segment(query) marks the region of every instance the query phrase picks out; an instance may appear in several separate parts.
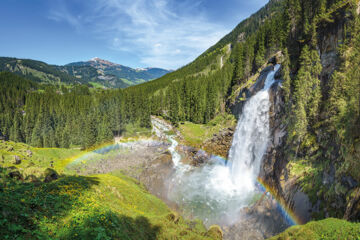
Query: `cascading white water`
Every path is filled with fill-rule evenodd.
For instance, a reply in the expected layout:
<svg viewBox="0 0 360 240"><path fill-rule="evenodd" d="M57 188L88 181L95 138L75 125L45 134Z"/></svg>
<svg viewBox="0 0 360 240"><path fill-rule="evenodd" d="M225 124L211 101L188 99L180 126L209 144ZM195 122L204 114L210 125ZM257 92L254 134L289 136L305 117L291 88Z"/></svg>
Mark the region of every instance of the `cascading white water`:
<svg viewBox="0 0 360 240"><path fill-rule="evenodd" d="M159 120L155 118L152 119L153 131L157 137L158 136L160 138L165 138L172 143L168 149L170 152L172 156L172 160L175 167L177 167L181 169L181 166L184 165L180 162L181 158L180 154L176 151L176 147L178 146L178 142L173 138L175 137L167 134L165 133L168 132L169 132L171 128L171 126L170 126L164 122Z"/></svg>
<svg viewBox="0 0 360 240"><path fill-rule="evenodd" d="M276 65L274 70L269 73L265 81L263 89L254 96L250 98L243 108L243 111L239 119L229 154L229 159L232 163L231 174L233 181L237 186L245 185L249 188L253 187L260 170L261 161L267 147L270 132L269 131L269 112L270 106L269 93L269 89L274 82L274 76L281 65Z"/></svg>
<svg viewBox="0 0 360 240"><path fill-rule="evenodd" d="M183 209L185 214L202 219L208 225L212 224L229 223L236 221L239 211L252 202L258 197L260 193L256 187L256 179L259 173L262 158L266 150L270 133L269 128L269 112L270 106L269 93L269 89L274 82L274 76L281 65L276 65L274 69L267 76L263 89L249 99L244 106L243 111L239 119L229 155L229 164L225 164L224 160L218 157L213 157L209 163L199 168L193 168L180 162L179 155L175 149L177 143L174 138L168 139L173 143L169 149L173 156L173 161L177 170L175 175L169 183L169 199L175 202Z"/></svg>

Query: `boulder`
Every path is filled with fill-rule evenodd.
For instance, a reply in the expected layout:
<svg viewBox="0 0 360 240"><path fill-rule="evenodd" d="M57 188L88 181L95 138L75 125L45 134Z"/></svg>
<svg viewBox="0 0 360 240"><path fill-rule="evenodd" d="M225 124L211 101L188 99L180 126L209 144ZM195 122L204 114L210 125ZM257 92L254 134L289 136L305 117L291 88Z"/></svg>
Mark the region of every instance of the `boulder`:
<svg viewBox="0 0 360 240"><path fill-rule="evenodd" d="M14 154L14 158L12 163L17 165L20 164L21 164L21 160L19 156L15 155Z"/></svg>
<svg viewBox="0 0 360 240"><path fill-rule="evenodd" d="M232 143L232 140L235 129L235 127L231 127L229 128L223 129L218 132L220 133L215 134L212 138L208 140L203 143L202 147L206 152L220 156L224 158L228 157L227 156Z"/></svg>
<svg viewBox="0 0 360 240"><path fill-rule="evenodd" d="M19 180L23 180L23 177L19 170L18 171L16 167L10 167L6 169L8 170L8 176L11 178Z"/></svg>
<svg viewBox="0 0 360 240"><path fill-rule="evenodd" d="M178 223L179 219L180 219L179 214L175 212L172 212L168 214L166 218L170 221L176 223Z"/></svg>
<svg viewBox="0 0 360 240"><path fill-rule="evenodd" d="M39 180L35 175L31 174L31 175L26 176L25 181L32 182L32 183L37 182L39 182Z"/></svg>
<svg viewBox="0 0 360 240"><path fill-rule="evenodd" d="M211 238L214 239L223 239L223 233L221 229L218 225L214 225L210 226L210 227L206 233L206 236Z"/></svg>
<svg viewBox="0 0 360 240"><path fill-rule="evenodd" d="M49 168L47 168L44 173L45 177L44 182L48 182L47 183L55 180L59 178L59 176L57 172L53 169Z"/></svg>
<svg viewBox="0 0 360 240"><path fill-rule="evenodd" d="M32 151L31 150L27 150L26 153L28 157L32 157Z"/></svg>

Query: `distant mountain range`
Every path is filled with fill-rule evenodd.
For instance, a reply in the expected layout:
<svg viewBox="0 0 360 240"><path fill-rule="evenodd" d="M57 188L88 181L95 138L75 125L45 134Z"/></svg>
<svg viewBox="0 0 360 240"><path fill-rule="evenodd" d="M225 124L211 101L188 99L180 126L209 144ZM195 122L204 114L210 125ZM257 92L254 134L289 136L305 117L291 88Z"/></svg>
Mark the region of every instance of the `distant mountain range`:
<svg viewBox="0 0 360 240"><path fill-rule="evenodd" d="M83 61L67 64L63 66L50 65L43 62L29 59L21 59L4 57L0 57L0 71L7 71L12 72L38 82L53 84L60 84L58 83L71 84L77 83L84 84L90 84L95 87L112 88L124 88L152 80L160 77L170 72L169 70L158 68L149 68L135 69L98 58L94 58L88 61Z"/></svg>

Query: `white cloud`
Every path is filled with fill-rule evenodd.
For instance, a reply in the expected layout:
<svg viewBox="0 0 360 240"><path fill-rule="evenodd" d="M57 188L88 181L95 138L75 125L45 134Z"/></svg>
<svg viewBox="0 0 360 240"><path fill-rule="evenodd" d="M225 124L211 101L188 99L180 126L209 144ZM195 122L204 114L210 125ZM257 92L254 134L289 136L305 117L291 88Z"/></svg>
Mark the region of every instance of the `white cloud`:
<svg viewBox="0 0 360 240"><path fill-rule="evenodd" d="M184 0L179 3L172 0L87 0L88 9L86 9L77 17L72 16L65 6L50 13L51 19L58 21L65 21L77 28L84 26L91 29L95 36L102 39L107 42L108 46L115 51L126 51L136 55L144 66L154 66L175 69L190 62L209 47L214 44L230 30L212 22L200 11L199 7L200 1L192 0Z"/></svg>
<svg viewBox="0 0 360 240"><path fill-rule="evenodd" d="M50 11L48 18L55 21L60 22L65 22L69 24L78 30L79 29L80 29L82 24L81 23L82 19L81 15L74 16L74 15L70 13L67 7L63 1L57 1L57 8Z"/></svg>

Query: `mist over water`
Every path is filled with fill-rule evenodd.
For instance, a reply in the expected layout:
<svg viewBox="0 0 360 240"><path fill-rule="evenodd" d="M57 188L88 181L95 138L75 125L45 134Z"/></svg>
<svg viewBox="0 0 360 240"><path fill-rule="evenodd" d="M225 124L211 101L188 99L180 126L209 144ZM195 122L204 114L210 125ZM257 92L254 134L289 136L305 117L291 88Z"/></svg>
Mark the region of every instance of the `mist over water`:
<svg viewBox="0 0 360 240"><path fill-rule="evenodd" d="M169 181L169 187L168 198L179 206L186 216L202 219L206 225L217 224L231 224L237 221L239 217L239 211L257 200L261 192L255 183L260 170L261 161L266 150L270 135L269 126L269 112L270 106L269 93L269 89L275 81L274 76L280 65L276 65L274 70L269 73L264 84L264 88L246 102L238 122L229 154L229 161L227 162L219 156L213 156L208 163L200 167L193 167L181 163L181 157L176 151L176 147L177 143L172 136L166 136L172 144L169 150L172 154L174 165L176 169L175 173ZM159 122L155 122L154 127L156 134L169 130Z"/></svg>

